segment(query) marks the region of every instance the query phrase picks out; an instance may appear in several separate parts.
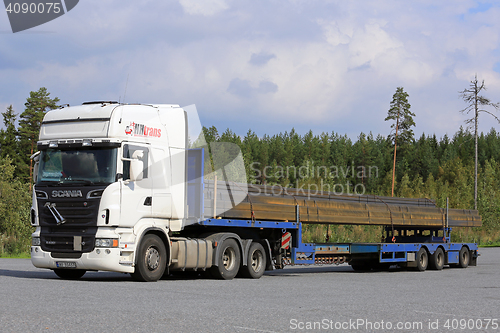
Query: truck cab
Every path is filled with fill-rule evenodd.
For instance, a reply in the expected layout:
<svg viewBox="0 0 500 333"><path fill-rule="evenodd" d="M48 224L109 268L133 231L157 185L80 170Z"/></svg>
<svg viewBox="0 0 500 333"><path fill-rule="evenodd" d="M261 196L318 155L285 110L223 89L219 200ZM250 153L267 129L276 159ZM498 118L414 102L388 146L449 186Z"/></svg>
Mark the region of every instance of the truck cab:
<svg viewBox="0 0 500 333"><path fill-rule="evenodd" d="M147 232L151 233L167 244L172 232L181 230L187 215L186 194L187 113L177 105L126 105L113 102L91 102L78 106L54 110L47 113L43 121L37 146L40 153L35 158L34 186L31 222L36 229L33 235L32 262L37 267L53 269L60 277L76 277L88 270L107 270L134 274L136 246ZM151 250L150 260L159 260Z"/></svg>

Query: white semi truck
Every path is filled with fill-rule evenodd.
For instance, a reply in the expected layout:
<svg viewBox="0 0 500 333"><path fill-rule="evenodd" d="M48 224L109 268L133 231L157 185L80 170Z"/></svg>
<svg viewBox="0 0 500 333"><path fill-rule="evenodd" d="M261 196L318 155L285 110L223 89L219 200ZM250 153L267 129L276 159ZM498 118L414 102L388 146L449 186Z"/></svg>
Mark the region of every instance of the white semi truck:
<svg viewBox="0 0 500 333"><path fill-rule="evenodd" d="M191 170L200 174L188 181L188 169L189 156L199 157L193 163L203 166L202 149L193 150L188 154L188 129L187 112L177 105L125 105L114 102L89 102L79 106L62 108L48 112L44 118L37 144L40 154L35 156L35 179L31 220L36 229L32 238L32 262L36 267L49 268L62 278L79 278L88 270L100 270L130 273L138 280L155 281L170 270L206 270L214 266L213 273L226 279L234 277L239 271L245 275L259 277L266 267L265 251L260 243L244 241L234 233L212 233L201 238L183 237L197 235L199 231L185 231L186 227L197 223L203 218L201 209L203 191L201 169ZM194 191L192 209L188 211L188 187ZM248 253L252 253L256 260L252 271L248 270ZM245 251L243 258L247 261L240 265L241 257L240 249Z"/></svg>
<svg viewBox="0 0 500 333"><path fill-rule="evenodd" d="M35 163L33 200L30 223L37 228L32 236L31 261L37 267L51 269L61 278L78 279L88 271L109 271L129 273L138 281L156 281L172 271L201 271L218 278L231 279L237 275L253 278L260 278L266 269L280 268L287 263L350 263L354 269L364 270L397 265L416 268L421 271L430 268L440 269L445 265L464 267L476 264L477 244L450 243L450 225L429 220L422 224L403 217L399 225L390 205L418 208L422 203L434 215L428 201L413 201L395 202L390 198L371 200L372 205L387 206L391 217L375 219L376 214L368 212L369 222L388 226L386 241L376 244L302 244L302 221L329 223L328 217L320 216L321 201L331 206L330 200L351 200L347 198L318 197L314 201L316 218L308 202L297 198L298 194L269 199L268 195L251 197L247 185L223 178L207 180L205 176L206 164L214 163L205 149L189 149L188 113L177 105L130 105L113 102L89 102L79 106L62 108L48 112L43 121L37 146L40 153L33 156ZM233 162L238 154L222 147L226 160L221 167L223 174L239 169ZM466 226L478 225L468 222L481 220L470 215L457 217L457 221L466 220ZM291 211L285 212L285 200L290 200ZM357 216L353 223L364 223ZM367 207L355 204L351 208ZM352 221L348 218L334 222Z"/></svg>

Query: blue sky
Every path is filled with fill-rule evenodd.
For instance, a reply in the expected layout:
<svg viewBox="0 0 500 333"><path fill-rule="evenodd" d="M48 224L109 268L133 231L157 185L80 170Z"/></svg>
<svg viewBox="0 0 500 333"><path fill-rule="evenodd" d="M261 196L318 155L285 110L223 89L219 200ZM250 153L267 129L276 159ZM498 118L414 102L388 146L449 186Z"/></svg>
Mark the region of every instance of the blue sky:
<svg viewBox="0 0 500 333"><path fill-rule="evenodd" d="M333 131L356 139L360 132L388 135L391 125L384 121L395 89L401 85L408 94L412 112L416 114L415 134L453 135L467 118L458 112L466 106L459 98L458 91L466 89L476 73L489 89L483 95L500 103L500 3L493 1L373 1L255 0L101 1L83 0L70 12L52 21L24 32L12 34L6 13L0 15L0 110L12 104L17 113L21 113L28 93L44 86L63 103L73 105L92 100L118 100L130 103L173 103L183 105L196 104L203 125L217 127L221 132L228 127L243 137L250 128L259 135L280 133L294 128L302 135L311 128L315 134ZM483 115L480 119L480 130L500 129L491 116Z"/></svg>

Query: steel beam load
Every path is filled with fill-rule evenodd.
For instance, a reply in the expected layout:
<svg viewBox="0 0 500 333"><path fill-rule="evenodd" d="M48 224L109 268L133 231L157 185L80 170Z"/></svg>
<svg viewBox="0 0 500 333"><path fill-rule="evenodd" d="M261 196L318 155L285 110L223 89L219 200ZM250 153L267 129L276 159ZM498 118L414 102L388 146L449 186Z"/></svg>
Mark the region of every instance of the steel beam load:
<svg viewBox="0 0 500 333"><path fill-rule="evenodd" d="M482 222L477 210L449 209L447 220L446 209L437 207L435 202L426 198L404 198L382 197L371 195L348 195L331 192L322 192L273 186L234 184L218 181L215 187L213 181L206 180L204 201L205 217L216 217L228 219L237 219L281 221L296 221L298 216L300 222L312 224L340 224L425 227L470 227L481 226Z"/></svg>

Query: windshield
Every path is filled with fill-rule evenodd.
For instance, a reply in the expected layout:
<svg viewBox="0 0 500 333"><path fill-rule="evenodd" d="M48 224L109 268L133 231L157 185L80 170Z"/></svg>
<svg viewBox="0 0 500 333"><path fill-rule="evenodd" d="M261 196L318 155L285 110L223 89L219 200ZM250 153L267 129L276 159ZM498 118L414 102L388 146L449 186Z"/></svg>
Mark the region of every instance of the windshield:
<svg viewBox="0 0 500 333"><path fill-rule="evenodd" d="M44 183L49 183L66 184L70 183L99 184L108 184L115 181L116 174L117 148L61 149L48 149L41 152L39 170L37 184Z"/></svg>

